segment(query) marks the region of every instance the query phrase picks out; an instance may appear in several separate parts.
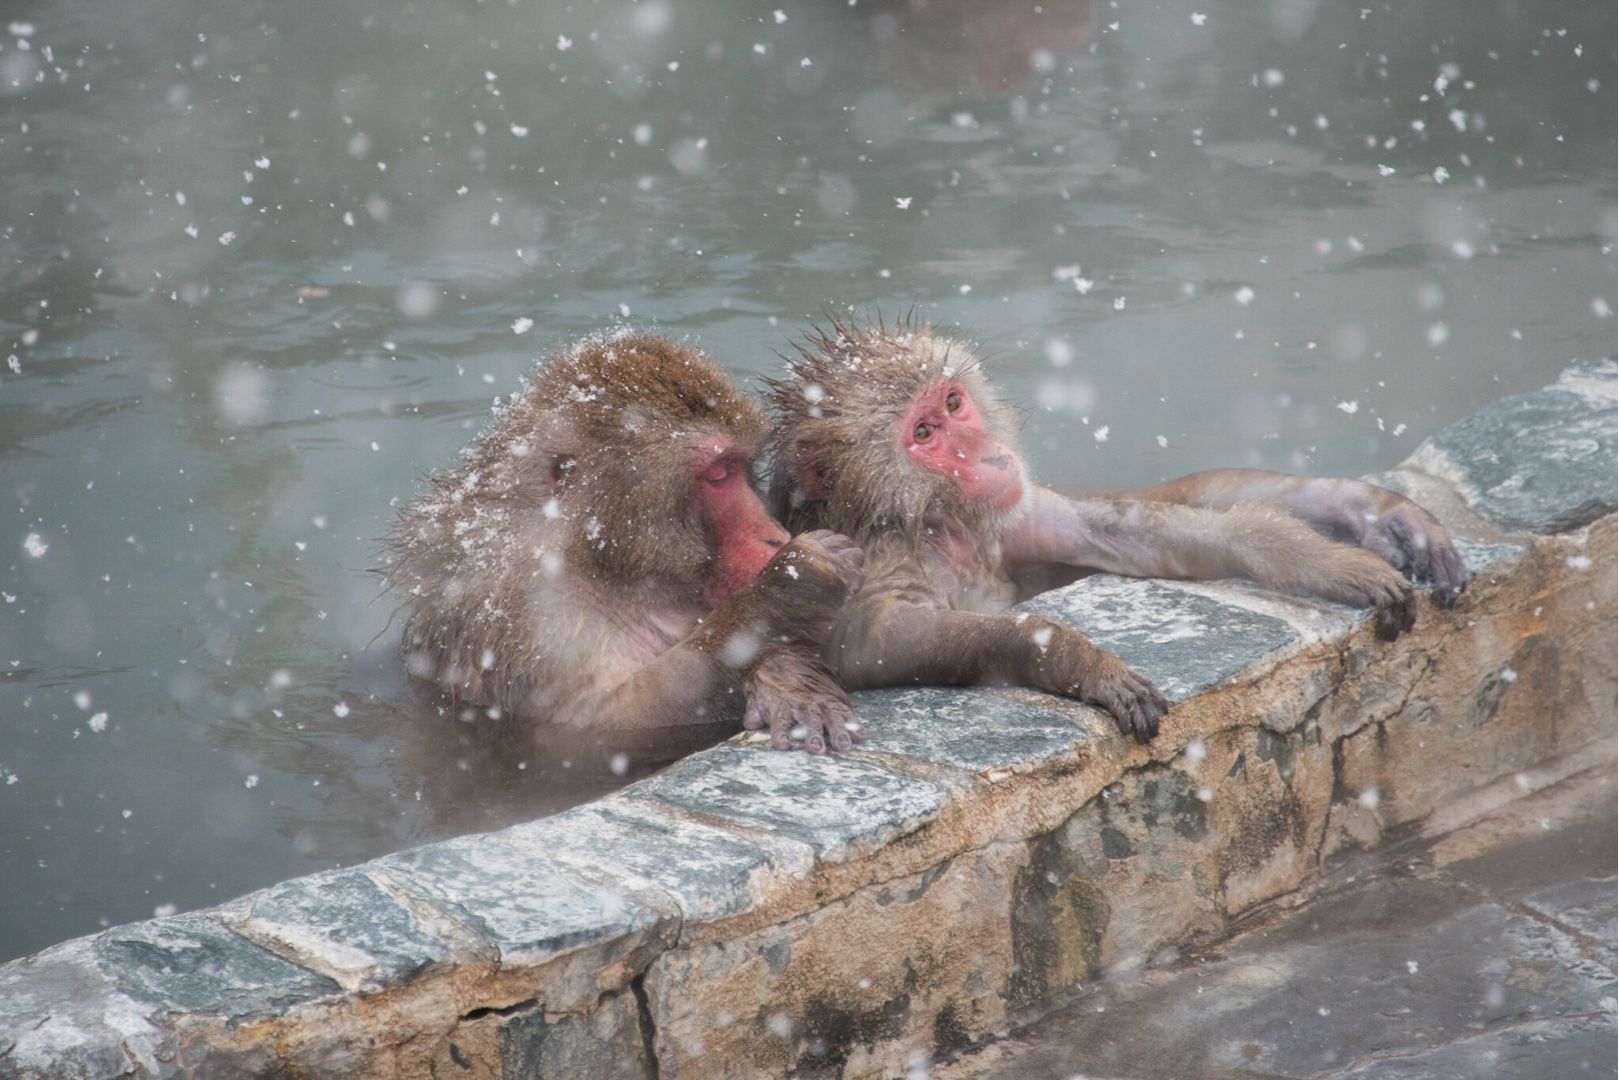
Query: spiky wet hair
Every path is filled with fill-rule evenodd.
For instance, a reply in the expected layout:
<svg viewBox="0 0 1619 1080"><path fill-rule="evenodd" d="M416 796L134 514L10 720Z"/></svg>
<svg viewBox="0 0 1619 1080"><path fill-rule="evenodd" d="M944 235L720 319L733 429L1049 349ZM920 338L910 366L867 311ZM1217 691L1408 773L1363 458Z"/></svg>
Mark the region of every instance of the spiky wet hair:
<svg viewBox="0 0 1619 1080"><path fill-rule="evenodd" d="M930 528L956 523L978 536L999 516L963 499L949 480L923 471L905 458L896 426L918 391L943 378L958 378L991 429L1006 443L1015 438L1017 423L981 371L979 361L966 342L935 334L925 322L909 316L891 325L881 318L858 325L833 318L826 326L813 328L786 359L788 376L767 382L777 423L772 499L792 530L817 526L834 529L863 542L878 534L897 532L916 540Z"/></svg>

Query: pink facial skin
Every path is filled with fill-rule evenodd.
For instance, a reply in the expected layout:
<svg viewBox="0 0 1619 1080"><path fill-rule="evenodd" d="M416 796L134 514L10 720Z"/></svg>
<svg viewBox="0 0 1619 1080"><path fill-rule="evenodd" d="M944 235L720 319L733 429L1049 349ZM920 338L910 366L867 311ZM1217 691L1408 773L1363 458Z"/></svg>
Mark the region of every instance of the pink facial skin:
<svg viewBox="0 0 1619 1080"><path fill-rule="evenodd" d="M771 518L749 480L746 457L733 449L722 448L720 452L703 459L695 476L695 490L700 514L714 541L715 567L705 598L710 605L717 605L759 574L774 555L790 539L786 530Z"/></svg>
<svg viewBox="0 0 1619 1080"><path fill-rule="evenodd" d="M993 509L1006 509L1016 504L1022 495L1023 486L1020 463L1016 455L987 430L966 389L958 380L944 379L918 393L899 423L898 433L907 458L923 469L950 478L966 499Z"/></svg>

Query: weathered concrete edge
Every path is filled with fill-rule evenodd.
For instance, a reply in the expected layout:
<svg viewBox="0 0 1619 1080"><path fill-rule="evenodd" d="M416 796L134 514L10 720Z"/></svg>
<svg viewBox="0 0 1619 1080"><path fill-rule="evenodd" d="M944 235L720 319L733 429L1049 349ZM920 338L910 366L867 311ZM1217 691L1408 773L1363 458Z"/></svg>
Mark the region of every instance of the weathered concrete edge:
<svg viewBox="0 0 1619 1080"><path fill-rule="evenodd" d="M874 749L841 761L769 754L742 738L647 783L561 816L285 883L211 910L117 928L0 967L0 1076L112 1076L255 1071L275 1066L428 1076L438 1062L475 1075L513 1072L548 1057L572 1062L579 1076L645 1068L655 1055L663 1075L763 1074L828 1065L825 1029L855 1031L836 1066L855 1076L903 1064L918 1023L931 1024L935 1051L983 1036L1083 979L1140 961L1140 949L1213 932L1240 911L1298 886L1344 844L1374 844L1384 829L1422 820L1461 795L1538 766L1549 775L1612 752L1613 493L1578 493L1609 512L1568 532L1482 553L1480 578L1454 615L1425 606L1418 635L1393 649L1371 642L1362 617L1234 587L1082 582L1076 620L1152 589L1179 593L1257 616L1249 627L1268 647L1180 700L1162 739L1147 751L1125 744L1094 711L1024 692L947 695L920 724L904 724L898 702L893 729L915 733L971 717L937 715L962 705L995 721L946 750L885 740L874 718ZM817 1018L802 1008L812 992L756 993L756 1014L730 1021L695 1051L680 1026L758 966L768 979L805 983L793 950L859 906L877 927L895 889L916 905L957 866L1000 860L1017 879L1091 826L1080 816L1147 783L1193 786L1218 758L1240 767L1249 755L1273 765L1291 753L1295 776L1276 768L1229 805L1262 810L1270 797L1319 804L1301 858L1268 856L1243 871L1240 842L1215 851L1228 870L1186 910L1156 912L1145 934L1116 919L1076 956L1067 938L1034 941L1056 955L1037 980L1013 957L979 1014L888 1015ZM1422 679L1471 653L1487 722L1451 737L1405 718ZM1479 736L1515 699L1522 642L1539 642L1522 666L1541 678L1584 668L1601 677L1543 730L1511 722ZM1092 876L1115 896L1128 892L1114 872L1155 842L1153 820L1092 829L1108 865ZM1421 450L1395 475L1414 488L1464 476L1453 448ZM1565 378L1555 394L1611 398L1612 375L1598 367ZM985 928L1019 921L991 888L965 922ZM1305 744L1331 747L1330 767L1309 776ZM1083 902L1084 892L1029 901L1046 913ZM1116 625L1130 633L1155 614L1118 607ZM1176 859L1159 853L1139 866L1148 884ZM1457 530L1489 542L1503 536L1473 517ZM803 805L759 809L758 799L783 792ZM1385 746L1409 737L1414 752L1391 762ZM1234 821L1220 834L1244 842L1256 828ZM1181 820L1161 831L1191 835L1211 827ZM1461 769L1444 750L1460 747L1478 760ZM1472 509L1480 499L1477 485L1457 488ZM820 964L822 982L851 981ZM1072 866L1045 875L1076 880Z"/></svg>

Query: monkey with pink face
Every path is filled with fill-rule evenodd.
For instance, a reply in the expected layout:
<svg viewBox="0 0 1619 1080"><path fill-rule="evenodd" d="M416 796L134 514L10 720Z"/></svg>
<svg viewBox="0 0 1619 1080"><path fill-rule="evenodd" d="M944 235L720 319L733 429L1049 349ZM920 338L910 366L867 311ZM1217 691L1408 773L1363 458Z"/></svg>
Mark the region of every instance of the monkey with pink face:
<svg viewBox="0 0 1619 1080"><path fill-rule="evenodd" d="M910 683L1027 685L1078 698L1109 710L1121 731L1144 743L1154 736L1168 704L1148 680L1074 629L1037 616L1006 614L1007 608L1041 589L1094 572L1186 579L1242 577L1272 588L1374 609L1377 634L1390 640L1415 625L1416 597L1401 569L1433 582L1436 599L1448 606L1466 583L1466 569L1443 527L1431 514L1398 494L1355 480L1297 477L1257 470L1212 470L1118 496L1068 498L1031 482L1011 444L1015 424L966 345L910 323L856 327L836 323L810 335L770 390L778 427L771 500L790 529L831 529L855 539L865 553L864 583L844 607L827 638L822 655L849 689Z"/></svg>
<svg viewBox="0 0 1619 1080"><path fill-rule="evenodd" d="M845 695L816 657L826 631L862 576L862 553L846 538L820 530L792 539L767 512L754 486L753 468L769 432L765 413L699 352L656 335L626 331L584 340L543 365L535 379L505 404L455 468L431 475L427 491L403 509L387 542L389 585L400 595L406 668L456 701L531 726L537 739L672 756L718 740L747 724L768 729L777 748L789 748L796 729L809 751L845 750L863 738Z"/></svg>

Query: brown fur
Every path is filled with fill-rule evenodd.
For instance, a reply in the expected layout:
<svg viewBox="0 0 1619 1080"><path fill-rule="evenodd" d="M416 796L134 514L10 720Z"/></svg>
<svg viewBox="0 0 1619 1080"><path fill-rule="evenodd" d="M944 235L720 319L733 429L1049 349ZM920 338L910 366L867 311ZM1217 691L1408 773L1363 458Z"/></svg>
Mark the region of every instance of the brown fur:
<svg viewBox="0 0 1619 1080"><path fill-rule="evenodd" d="M1019 619L1001 613L1015 600L1015 588L1001 557L1002 530L1021 510L992 511L965 499L948 479L916 469L905 459L894 432L916 392L943 376L959 378L986 424L1004 441L1014 432L1014 421L964 344L935 336L926 325L906 320L891 330L881 323L858 328L834 321L830 329L814 331L789 361L789 377L770 383L778 425L772 499L791 527L831 527L859 541L866 555L866 582L833 626L823 655L850 688L909 683L1015 683L1076 696L1110 710L1121 729L1144 741L1154 734L1167 704L1148 681L1071 628L1037 617Z"/></svg>
<svg viewBox="0 0 1619 1080"><path fill-rule="evenodd" d="M776 446L777 466L771 497L790 527L831 528L866 545L878 537L902 536L909 544L920 542L931 527L943 521L957 522L973 536L993 531L997 516L964 501L952 485L939 478L910 476L891 432L902 410L920 388L948 373L958 374L993 427L1009 439L1016 434L1016 419L981 373L977 359L960 343L935 336L927 325L908 318L890 328L884 323L857 328L834 319L826 329L814 329L788 360L789 378L768 381L778 421Z"/></svg>
<svg viewBox="0 0 1619 1080"><path fill-rule="evenodd" d="M1146 681L1069 628L1031 617L1015 619L997 614L1021 596L1093 571L1185 578L1248 577L1268 586L1375 608L1378 633L1391 638L1414 624L1416 597L1391 563L1433 579L1440 599L1448 603L1466 580L1465 569L1439 522L1407 499L1358 481L1289 477L1252 470L1216 470L1162 485L1138 496L1069 499L1029 483L1011 508L993 512L964 498L953 475L926 470L907 457L897 429L920 392L946 374L956 378L978 412L960 422L967 435L979 424L1003 444L1013 431L1012 416L985 379L969 348L908 320L894 328L841 324L813 332L788 361L789 375L770 384L778 426L772 500L793 527L834 527L859 541L866 553L866 584L845 609L828 640L827 660L851 687L909 682L1011 681L1071 694L1110 708L1122 729L1144 740L1154 732L1165 702ZM1327 540L1310 526L1345 535L1354 545Z"/></svg>
<svg viewBox="0 0 1619 1080"><path fill-rule="evenodd" d="M711 611L703 599L714 569L715 539L694 507L692 461L710 446L732 447L751 461L767 438L766 415L698 351L651 334L623 331L586 339L550 361L502 407L455 468L431 475L426 492L403 509L386 544L393 559L386 572L405 617L403 646L411 673L443 688L462 702L578 727L643 728L669 724L732 726L742 713L741 686L767 643L818 639L858 570L858 556L821 537L784 547L761 575Z"/></svg>

